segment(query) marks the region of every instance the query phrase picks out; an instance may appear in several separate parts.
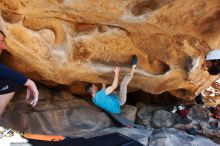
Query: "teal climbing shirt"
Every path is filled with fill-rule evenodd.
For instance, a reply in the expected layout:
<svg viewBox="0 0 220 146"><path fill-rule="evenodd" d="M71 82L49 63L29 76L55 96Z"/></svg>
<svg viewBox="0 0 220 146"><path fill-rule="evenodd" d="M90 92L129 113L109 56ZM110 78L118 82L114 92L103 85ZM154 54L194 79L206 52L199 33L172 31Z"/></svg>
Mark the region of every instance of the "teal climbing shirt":
<svg viewBox="0 0 220 146"><path fill-rule="evenodd" d="M99 107L111 113L118 114L120 113L120 100L119 96L114 93L112 93L108 95L106 95L105 89L103 89L99 91L95 94L97 95L92 98L94 99L92 99L94 104Z"/></svg>

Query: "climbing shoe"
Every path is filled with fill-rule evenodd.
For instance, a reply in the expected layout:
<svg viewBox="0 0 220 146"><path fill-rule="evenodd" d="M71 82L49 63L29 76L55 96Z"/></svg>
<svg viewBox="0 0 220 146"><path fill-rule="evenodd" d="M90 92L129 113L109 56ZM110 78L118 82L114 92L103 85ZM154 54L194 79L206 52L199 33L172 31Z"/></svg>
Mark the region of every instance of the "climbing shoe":
<svg viewBox="0 0 220 146"><path fill-rule="evenodd" d="M138 61L138 57L135 55L133 55L132 58L132 63L131 61L132 65L137 65Z"/></svg>

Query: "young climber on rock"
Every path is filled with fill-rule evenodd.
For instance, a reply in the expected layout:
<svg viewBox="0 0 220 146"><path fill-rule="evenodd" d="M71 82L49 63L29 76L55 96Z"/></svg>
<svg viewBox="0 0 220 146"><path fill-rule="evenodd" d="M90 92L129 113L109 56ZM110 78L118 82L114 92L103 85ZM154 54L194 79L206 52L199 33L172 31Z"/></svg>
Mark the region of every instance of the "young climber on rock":
<svg viewBox="0 0 220 146"><path fill-rule="evenodd" d="M37 104L38 100L38 95L39 93L37 88L34 82L23 75L19 73L0 63L0 118L3 113L7 105L13 97L15 95L16 89L16 87L19 85L28 87L27 88L27 92L26 101L31 100L29 104L30 104L33 106L35 106ZM6 48L5 39L5 35L1 30L0 32L0 53ZM33 96L33 99L30 97Z"/></svg>
<svg viewBox="0 0 220 146"><path fill-rule="evenodd" d="M114 72L115 73L114 80L111 86L110 86L106 88L104 84L101 90L98 90L98 87L94 84L88 84L85 89L87 89L85 90L93 96L92 100L95 105L111 113L115 114L119 114L120 112L120 106L124 105L127 99L127 86L130 82L132 80L136 67L138 58L135 54L132 58L132 65L131 72L123 78L120 88L119 95L115 94L114 92L116 89L118 85L119 75L120 69L119 67L115 67Z"/></svg>

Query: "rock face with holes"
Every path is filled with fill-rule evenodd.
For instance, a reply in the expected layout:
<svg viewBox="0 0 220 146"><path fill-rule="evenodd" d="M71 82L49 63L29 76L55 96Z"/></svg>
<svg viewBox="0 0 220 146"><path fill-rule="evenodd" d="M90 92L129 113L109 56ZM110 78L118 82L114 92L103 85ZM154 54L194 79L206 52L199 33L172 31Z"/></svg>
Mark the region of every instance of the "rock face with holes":
<svg viewBox="0 0 220 146"><path fill-rule="evenodd" d="M130 86L137 89L141 89L147 92L157 94L168 91L177 96L182 98L186 97L189 98L193 97L210 84L216 78L210 76L203 65L205 56L209 50L214 49L219 47L220 4L219 0L204 1L198 0L192 0L188 1L182 0L110 0L76 0L72 1L66 0L0 0L1 17L0 18L0 29L3 30L7 37L6 41L10 54L4 54L2 58L4 62L29 76L46 84L51 85L63 84L67 85L73 90L82 91L83 86L83 82L106 83L110 83L113 78L112 70L113 66L120 65L122 68L121 78L129 71L130 59L133 54L137 54L139 58L138 68L135 76Z"/></svg>

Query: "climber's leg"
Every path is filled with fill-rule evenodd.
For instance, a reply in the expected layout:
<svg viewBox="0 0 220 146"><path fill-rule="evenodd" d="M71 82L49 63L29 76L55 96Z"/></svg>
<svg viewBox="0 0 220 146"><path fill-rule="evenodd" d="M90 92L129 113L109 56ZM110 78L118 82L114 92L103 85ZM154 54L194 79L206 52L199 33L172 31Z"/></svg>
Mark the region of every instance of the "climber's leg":
<svg viewBox="0 0 220 146"><path fill-rule="evenodd" d="M119 96L120 98L120 104L121 106L124 105L127 99L127 85L129 84L133 77L133 75L135 71L137 64L137 60L138 60L136 55L135 54L132 58L132 65L131 72L123 78L122 82L120 86Z"/></svg>
<svg viewBox="0 0 220 146"><path fill-rule="evenodd" d="M1 95L0 96L0 117L1 117L4 111L8 104L15 94L15 92L10 93Z"/></svg>
<svg viewBox="0 0 220 146"><path fill-rule="evenodd" d="M120 98L120 104L121 106L124 105L127 99L127 86L132 79L133 78L133 74L132 76L130 75L126 75L123 79L123 80L120 86L119 96Z"/></svg>

